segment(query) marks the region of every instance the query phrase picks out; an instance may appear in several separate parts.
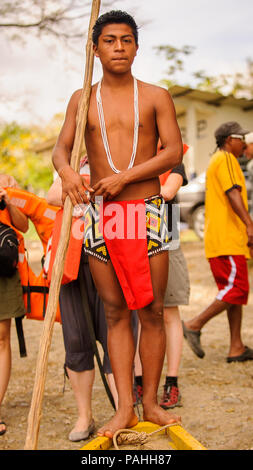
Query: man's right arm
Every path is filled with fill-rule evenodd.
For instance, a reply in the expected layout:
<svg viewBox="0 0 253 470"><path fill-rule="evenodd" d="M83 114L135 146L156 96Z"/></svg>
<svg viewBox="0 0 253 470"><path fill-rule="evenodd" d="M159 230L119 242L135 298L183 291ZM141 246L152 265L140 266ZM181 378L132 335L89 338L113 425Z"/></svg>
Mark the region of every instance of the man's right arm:
<svg viewBox="0 0 253 470"><path fill-rule="evenodd" d="M248 238L248 245L249 247L253 247L253 222L244 204L242 197L238 188L234 188L232 189L226 193L231 206L234 211L239 217L245 225L246 227Z"/></svg>
<svg viewBox="0 0 253 470"><path fill-rule="evenodd" d="M53 152L52 159L54 166L62 180L62 200L64 205L66 197L69 196L74 206L81 203L89 203L86 193L87 190L91 192L93 191L92 189L79 174L72 169L70 165L70 159L75 137L76 127L76 118L81 91L82 90L78 90L72 95L67 108L65 120L55 146Z"/></svg>

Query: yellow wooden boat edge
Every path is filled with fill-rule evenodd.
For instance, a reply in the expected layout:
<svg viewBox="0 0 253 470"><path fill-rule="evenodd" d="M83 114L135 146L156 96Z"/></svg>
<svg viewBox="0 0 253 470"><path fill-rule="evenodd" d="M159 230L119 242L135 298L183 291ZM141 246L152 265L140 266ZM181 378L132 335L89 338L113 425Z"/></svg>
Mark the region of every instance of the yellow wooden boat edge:
<svg viewBox="0 0 253 470"><path fill-rule="evenodd" d="M178 450L205 450L207 449L180 425L175 425L159 432L162 434L168 434L172 442L168 444L170 444L173 449ZM97 437L81 448L80 450L109 450L113 443L111 438L105 437ZM160 428L160 426L156 424L150 422L144 421L145 422L140 422L135 426L130 429L137 430L135 431L150 433Z"/></svg>
<svg viewBox="0 0 253 470"><path fill-rule="evenodd" d="M169 428L169 431L170 437L175 447L175 449L180 450L206 450L206 448L181 426L173 426Z"/></svg>

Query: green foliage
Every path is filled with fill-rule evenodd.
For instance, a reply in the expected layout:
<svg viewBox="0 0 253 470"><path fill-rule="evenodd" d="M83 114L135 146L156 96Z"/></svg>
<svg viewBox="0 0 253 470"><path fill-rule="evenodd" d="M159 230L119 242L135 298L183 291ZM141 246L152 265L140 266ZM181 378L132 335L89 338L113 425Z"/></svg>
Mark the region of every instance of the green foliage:
<svg viewBox="0 0 253 470"><path fill-rule="evenodd" d="M215 76L208 75L204 70L195 71L190 74L193 77L195 84L191 86L203 90L228 95L232 95L237 98L244 97L251 99L253 98L253 59L247 57L245 71L232 74L219 74ZM178 79L180 72L184 72L185 68L185 61L188 56L193 53L194 49L192 46L186 45L179 48L169 45L161 45L154 48L158 54L163 54L169 66L166 73L168 78L161 80L161 84L165 85L169 88L177 84L183 86L189 86L188 84L180 82Z"/></svg>
<svg viewBox="0 0 253 470"><path fill-rule="evenodd" d="M253 60L250 58L246 58L246 70L243 72L237 72L233 74L220 74L216 76L209 76L203 71L197 71L192 75L198 80L197 84L197 88L204 90L211 91L219 92L223 94L230 94L238 98L241 97L245 97L249 99L253 99Z"/></svg>
<svg viewBox="0 0 253 470"><path fill-rule="evenodd" d="M175 75L179 70L179 72L184 70L184 58L192 53L194 49L194 47L187 45L182 46L181 48L177 48L171 45L160 45L153 48L157 51L158 55L161 53L165 55L165 59L169 62L169 67L167 71L167 75L169 76L169 80L167 80L170 84L171 87L176 83L175 79Z"/></svg>
<svg viewBox="0 0 253 470"><path fill-rule="evenodd" d="M36 193L42 190L47 192L53 180L53 170L52 165L49 159L44 157L38 156L33 150L34 141L35 142L42 139L39 131L35 129L32 130L22 127L14 122L6 125L0 130L0 173L4 173L12 175L15 178L22 188L30 191Z"/></svg>

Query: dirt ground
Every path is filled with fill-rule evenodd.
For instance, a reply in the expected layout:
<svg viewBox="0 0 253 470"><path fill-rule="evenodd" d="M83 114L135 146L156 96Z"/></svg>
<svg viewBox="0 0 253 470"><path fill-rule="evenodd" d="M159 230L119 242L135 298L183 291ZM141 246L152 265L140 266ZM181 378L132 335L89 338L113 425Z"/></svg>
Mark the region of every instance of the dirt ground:
<svg viewBox="0 0 253 470"><path fill-rule="evenodd" d="M183 407L174 409L182 416L182 426L209 450L253 450L253 395L252 391L253 379L253 362L226 364L226 358L229 342L228 325L225 312L208 323L203 330L202 343L206 353L205 359L198 359L184 342L179 381ZM68 435L76 419L76 406L68 380L63 394L64 382L63 368L64 354L61 328L60 324L55 324L49 358L38 444L38 450L79 450L86 442L72 443L68 440ZM28 357L20 359L15 327L13 322L12 337L13 365L10 383L2 408L2 418L6 421L8 429L5 435L0 437L0 449L11 450L23 450L27 431L27 421L33 388L39 342L42 330L42 323L37 321L23 320ZM216 293L216 288L206 260L204 256L203 243L195 241L181 243L187 260L191 283L190 305L181 308L182 319L187 319L199 312L212 301ZM93 412L97 428L109 419L113 413L97 368L96 378L93 393ZM243 339L246 345L253 346L253 298L251 293L248 304L244 309L242 331ZM37 242L31 242L29 248L31 261L36 267L40 258ZM253 284L253 268L251 262L249 268L251 287ZM162 385L165 372L164 366L159 393L162 394Z"/></svg>

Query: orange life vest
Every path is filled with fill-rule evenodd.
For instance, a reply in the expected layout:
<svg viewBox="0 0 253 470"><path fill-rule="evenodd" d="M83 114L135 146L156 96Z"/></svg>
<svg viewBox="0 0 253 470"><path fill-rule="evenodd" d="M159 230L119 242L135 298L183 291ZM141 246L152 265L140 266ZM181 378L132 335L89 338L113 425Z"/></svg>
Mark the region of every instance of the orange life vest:
<svg viewBox="0 0 253 470"><path fill-rule="evenodd" d="M23 291L23 298L26 311L26 317L32 319L43 320L45 314L48 297L49 283L42 269L38 277L32 270L27 260L26 252L23 235L12 225L8 210L0 211L0 221L10 226L15 230L19 243L19 259L17 267L19 272ZM11 188L6 188L9 197L12 203L32 221L35 227L43 246L44 255L46 252L47 242L51 235L55 218L59 208L48 204L46 200L24 190ZM60 315L59 305L56 314L56 321L61 322Z"/></svg>
<svg viewBox="0 0 253 470"><path fill-rule="evenodd" d="M64 269L63 275L61 283L66 284L72 281L77 279L78 275L83 241L84 229L84 223L81 218L73 217L72 222L70 237L65 260ZM56 215L56 217L51 237L48 244L46 257L45 259L44 270L47 275L48 282L50 283L52 275L52 270L57 249L59 242L62 223L63 213L63 209L60 209Z"/></svg>
<svg viewBox="0 0 253 470"><path fill-rule="evenodd" d="M66 255L63 274L61 283L66 284L77 279L79 270L84 231L84 222L81 217L77 217L73 216L69 242ZM51 282L52 270L58 245L59 243L63 214L63 209L61 208L57 213L52 233L48 243L44 266L43 268L47 277L49 283ZM87 157L84 157L80 164L80 175L86 179L89 184L90 181L90 171Z"/></svg>

